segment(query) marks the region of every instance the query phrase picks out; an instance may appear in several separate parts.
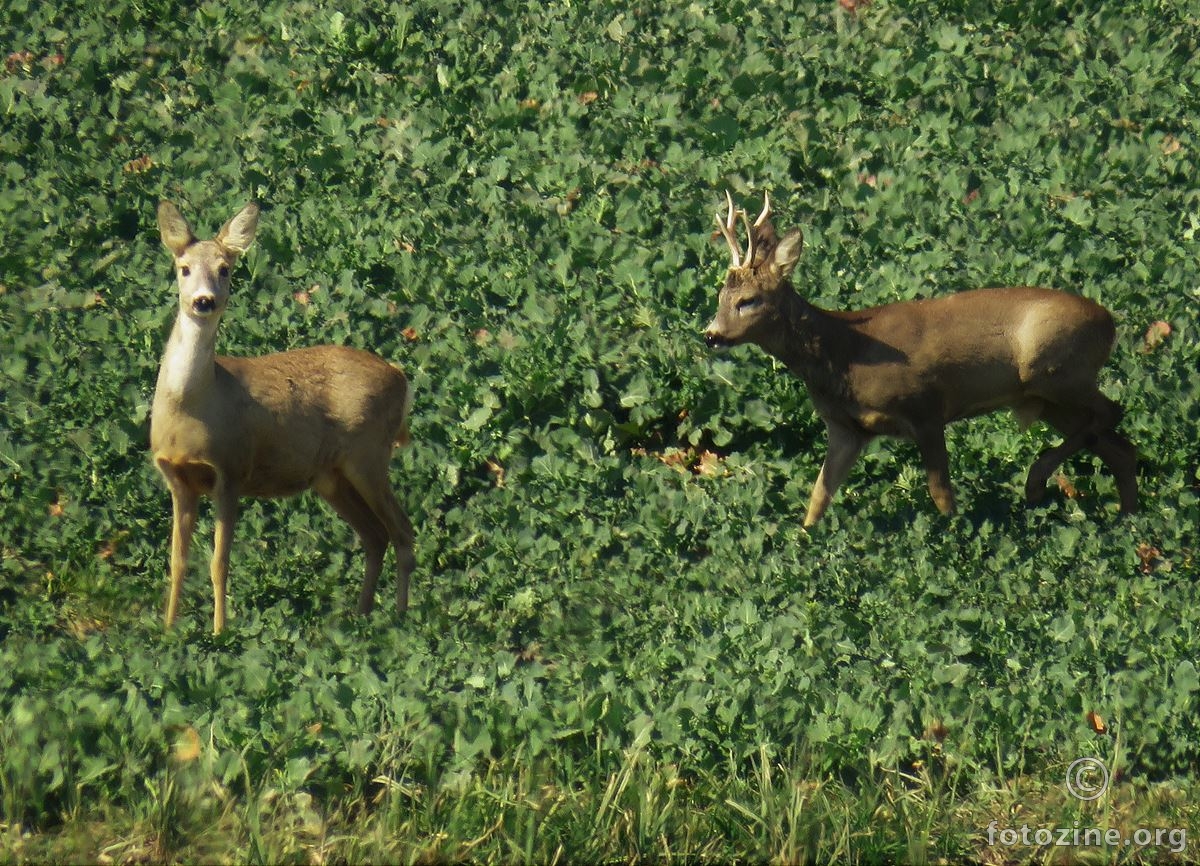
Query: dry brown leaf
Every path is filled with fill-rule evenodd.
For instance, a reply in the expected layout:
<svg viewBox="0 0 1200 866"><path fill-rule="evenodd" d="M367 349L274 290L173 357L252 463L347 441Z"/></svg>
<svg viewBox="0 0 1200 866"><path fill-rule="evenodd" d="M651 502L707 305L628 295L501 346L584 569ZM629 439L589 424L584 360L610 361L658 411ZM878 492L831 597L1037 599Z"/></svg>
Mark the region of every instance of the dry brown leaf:
<svg viewBox="0 0 1200 866"><path fill-rule="evenodd" d="M1102 717L1097 712L1089 710L1085 715L1085 719L1094 732L1098 734L1103 734L1107 732L1107 727Z"/></svg>
<svg viewBox="0 0 1200 866"><path fill-rule="evenodd" d="M1070 499L1078 499L1080 496L1079 492L1070 479L1061 473L1058 473L1055 478L1059 488L1066 497Z"/></svg>
<svg viewBox="0 0 1200 866"><path fill-rule="evenodd" d="M1142 349L1143 353L1149 353L1153 351L1168 338L1173 331L1169 323L1160 320L1152 323L1148 328L1144 336Z"/></svg>
<svg viewBox="0 0 1200 866"><path fill-rule="evenodd" d="M1140 542L1136 549L1136 554L1141 562L1140 569L1143 574L1150 574L1158 564L1161 556L1161 551L1155 547L1145 542Z"/></svg>
<svg viewBox="0 0 1200 866"><path fill-rule="evenodd" d="M122 170L126 173L139 174L150 170L155 164L151 157L144 155L128 161L124 165Z"/></svg>
<svg viewBox="0 0 1200 866"><path fill-rule="evenodd" d="M416 330L410 326L401 329L401 335L407 340L411 342L417 341L420 339Z"/></svg>
<svg viewBox="0 0 1200 866"><path fill-rule="evenodd" d="M6 57L5 64L7 71L11 72L15 71L19 68L23 69L27 72L31 70L34 59L33 53L27 50L12 52Z"/></svg>
<svg viewBox="0 0 1200 866"><path fill-rule="evenodd" d="M720 456L710 451L703 451L699 455L694 467L695 474L707 476L713 476L724 475L726 471L722 462Z"/></svg>
<svg viewBox="0 0 1200 866"><path fill-rule="evenodd" d="M119 530L106 541L99 549L97 554L99 559L104 560L110 559L116 552L119 546L130 533L129 530Z"/></svg>
<svg viewBox="0 0 1200 866"><path fill-rule="evenodd" d="M938 743L944 742L948 735L949 731L940 719L932 721L924 733L925 739Z"/></svg>
<svg viewBox="0 0 1200 866"><path fill-rule="evenodd" d="M192 726L187 726L182 731L180 737L174 745L174 756L177 761L185 763L198 759L201 753L201 741L198 733Z"/></svg>

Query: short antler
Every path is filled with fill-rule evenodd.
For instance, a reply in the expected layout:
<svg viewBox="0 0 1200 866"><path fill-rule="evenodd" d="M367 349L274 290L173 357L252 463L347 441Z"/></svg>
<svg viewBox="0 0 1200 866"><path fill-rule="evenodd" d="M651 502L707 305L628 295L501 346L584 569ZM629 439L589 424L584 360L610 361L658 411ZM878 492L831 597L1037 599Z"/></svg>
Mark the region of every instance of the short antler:
<svg viewBox="0 0 1200 866"><path fill-rule="evenodd" d="M731 268L753 267L756 251L756 235L775 237L769 222L772 214L768 193L764 192L764 206L752 226L746 211L734 206L731 194L726 190L728 208L727 217L723 221L719 213L715 217L719 230L729 246L732 262ZM736 235L738 216L742 220L748 239L746 252L743 260L739 241Z"/></svg>
<svg viewBox="0 0 1200 866"><path fill-rule="evenodd" d="M736 217L739 212L735 209L731 195L727 189L726 194L728 205L727 218L723 221L718 211L715 217L719 229L730 249L732 263L731 267L735 269L742 267L740 245L736 237Z"/></svg>
<svg viewBox="0 0 1200 866"><path fill-rule="evenodd" d="M756 240L767 242L767 250L774 246L775 238L774 228L769 224L772 213L768 193L764 190L764 204L762 210L751 228L746 217L749 249L747 255L747 266L753 267L756 249Z"/></svg>

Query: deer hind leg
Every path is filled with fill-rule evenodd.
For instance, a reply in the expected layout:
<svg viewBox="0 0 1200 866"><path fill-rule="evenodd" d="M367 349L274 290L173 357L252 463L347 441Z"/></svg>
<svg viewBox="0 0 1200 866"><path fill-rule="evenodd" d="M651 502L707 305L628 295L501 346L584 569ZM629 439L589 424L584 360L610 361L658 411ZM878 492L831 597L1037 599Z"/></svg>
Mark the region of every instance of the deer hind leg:
<svg viewBox="0 0 1200 866"><path fill-rule="evenodd" d="M1122 513L1133 513L1137 505L1136 448L1114 429L1122 414L1118 404L1096 391L1089 405L1083 407L1066 403L1046 403L1041 416L1065 437L1060 445L1044 450L1031 466L1026 484L1026 501L1032 506L1044 499L1046 483L1051 475L1065 460L1084 449L1091 450L1099 456L1116 478Z"/></svg>
<svg viewBox="0 0 1200 866"><path fill-rule="evenodd" d="M365 572L358 605L358 613L367 615L372 610L376 588L389 540L387 529L351 483L341 474L335 473L314 485L316 492L355 530L363 546L365 558Z"/></svg>
<svg viewBox="0 0 1200 866"><path fill-rule="evenodd" d="M231 545L238 514L238 494L236 488L219 478L212 493L215 509L214 553L210 570L214 596L214 634L220 634L224 627L226 619L226 593Z"/></svg>
<svg viewBox="0 0 1200 866"><path fill-rule="evenodd" d="M951 515L956 511L954 494L950 483L948 455L945 442L944 428L939 426L918 431L915 439L927 473L928 487L932 498L936 506L942 514Z"/></svg>
<svg viewBox="0 0 1200 866"><path fill-rule="evenodd" d="M807 512L804 521L804 527L810 527L820 520L838 489L847 476L853 464L870 438L856 431L827 422L828 438L827 454L811 494Z"/></svg>
<svg viewBox="0 0 1200 866"><path fill-rule="evenodd" d="M397 501L389 483L386 458L382 466L351 464L345 467L346 478L385 529L395 551L396 559L396 599L397 613L402 615L407 609L410 576L415 567L414 532L411 522ZM363 595L360 599L360 612L369 612L372 601L367 598L367 588L364 584Z"/></svg>
<svg viewBox="0 0 1200 866"><path fill-rule="evenodd" d="M1130 441L1113 430L1109 430L1099 434L1091 448L1109 468L1116 480L1120 504L1120 514L1134 514L1137 510L1138 490L1136 474L1137 457L1136 448Z"/></svg>

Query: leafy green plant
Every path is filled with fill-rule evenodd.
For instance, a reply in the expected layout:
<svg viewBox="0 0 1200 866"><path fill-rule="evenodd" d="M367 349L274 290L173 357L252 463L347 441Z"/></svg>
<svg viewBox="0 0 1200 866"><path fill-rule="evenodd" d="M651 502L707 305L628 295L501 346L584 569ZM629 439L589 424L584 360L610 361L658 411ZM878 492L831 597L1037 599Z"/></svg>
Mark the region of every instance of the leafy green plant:
<svg viewBox="0 0 1200 866"><path fill-rule="evenodd" d="M785 10L759 4L392 4L50 4L11 0L0 13L0 516L0 855L5 860L649 859L1011 859L1031 852L988 850L983 827L1019 806L1041 822L1188 827L1197 836L1197 534L1200 517L1200 330L1196 276L1198 31L1188 9L1155 3L1011 5L811 2ZM1140 447L1142 512L1118 522L1111 479L1085 458L1065 467L1062 494L1034 512L1019 507L1022 473L1046 438L998 416L949 428L960 517L941 519L928 501L911 447L869 449L818 530L799 530L822 432L802 387L761 356L710 357L700 341L726 262L708 235L725 187L744 200L770 190L782 224L806 231L796 288L820 306L850 308L994 284L1048 284L1097 298L1118 317L1118 343L1100 386L1127 410L1121 430ZM351 616L361 562L352 534L315 502L247 504L235 544L230 629L214 639L197 590L172 634L160 626L171 509L145 453L149 400L174 301L152 220L157 198L177 199L203 226L255 198L264 208L256 246L239 267L219 351L249 355L332 341L369 348L402 365L416 386L412 446L392 463L393 480L419 531L411 610L405 621ZM1084 754L1103 758L1117 777L1110 797L1083 807L1062 792L1065 765Z"/></svg>

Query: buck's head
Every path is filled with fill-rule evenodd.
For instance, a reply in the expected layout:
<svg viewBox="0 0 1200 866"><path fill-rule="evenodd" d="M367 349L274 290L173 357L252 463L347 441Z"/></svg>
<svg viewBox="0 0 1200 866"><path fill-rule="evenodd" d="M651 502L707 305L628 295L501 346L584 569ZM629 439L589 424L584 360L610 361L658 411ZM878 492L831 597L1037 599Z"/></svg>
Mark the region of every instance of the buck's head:
<svg viewBox="0 0 1200 866"><path fill-rule="evenodd" d="M174 259L180 298L180 313L197 322L216 324L224 310L229 296L230 276L237 259L252 244L257 224L259 209L254 203L248 204L225 224L214 239L202 241L197 239L187 221L173 204L163 201L158 205L157 218L162 240Z"/></svg>
<svg viewBox="0 0 1200 866"><path fill-rule="evenodd" d="M763 210L752 225L745 210L734 208L731 196L727 192L728 214L724 220L717 214L717 224L730 249L731 264L719 294L717 314L705 332L705 342L711 348L725 348L747 342L760 343L778 333L784 321L782 312L792 291L790 278L803 244L803 234L797 227L779 239L772 224L769 199L765 194ZM747 233L747 247L743 255L737 236L737 220L740 216Z"/></svg>

